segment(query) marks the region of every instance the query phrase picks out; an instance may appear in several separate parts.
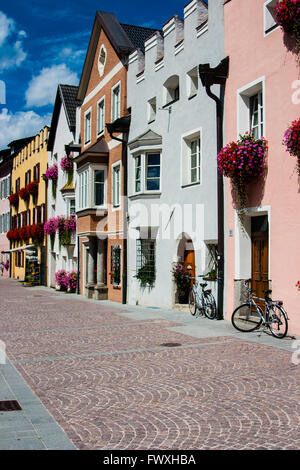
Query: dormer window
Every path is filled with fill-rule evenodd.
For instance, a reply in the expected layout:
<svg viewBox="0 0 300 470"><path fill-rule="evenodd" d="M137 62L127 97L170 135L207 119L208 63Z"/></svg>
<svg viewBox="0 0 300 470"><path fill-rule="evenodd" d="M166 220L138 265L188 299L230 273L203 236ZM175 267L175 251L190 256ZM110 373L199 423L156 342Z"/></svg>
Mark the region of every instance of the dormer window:
<svg viewBox="0 0 300 470"><path fill-rule="evenodd" d="M100 51L98 61L98 68L100 76L102 76L103 75L106 62L107 55L106 50L103 44L100 49Z"/></svg>
<svg viewBox="0 0 300 470"><path fill-rule="evenodd" d="M164 84L164 106L168 105L178 100L179 100L179 76L177 75L172 75Z"/></svg>

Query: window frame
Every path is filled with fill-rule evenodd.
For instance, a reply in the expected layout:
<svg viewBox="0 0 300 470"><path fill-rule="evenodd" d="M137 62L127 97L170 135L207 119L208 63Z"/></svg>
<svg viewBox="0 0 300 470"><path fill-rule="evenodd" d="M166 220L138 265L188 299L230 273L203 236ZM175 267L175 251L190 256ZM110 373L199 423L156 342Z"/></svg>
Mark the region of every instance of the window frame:
<svg viewBox="0 0 300 470"><path fill-rule="evenodd" d="M203 179L203 132L202 128L198 128L190 131L186 133L181 136L181 187L187 187L197 185L202 185ZM196 155L197 161L196 167L192 167L192 143L196 141L199 142ZM192 168L197 169L197 180L193 182L192 179Z"/></svg>
<svg viewBox="0 0 300 470"><path fill-rule="evenodd" d="M274 8L276 4L276 0L268 0L264 3L263 8L263 12L264 20L263 18L264 37L266 37L267 36L280 27L280 26L276 21L270 8L269 7L270 4L272 4L272 8ZM270 26L268 26L268 22L272 23L272 19L275 22Z"/></svg>
<svg viewBox="0 0 300 470"><path fill-rule="evenodd" d="M151 194L155 195L161 194L162 190L162 149L161 145L157 146L146 147L148 148L141 147L131 154L132 158L131 160L133 172L132 185L131 192L132 190L132 196L136 196L146 194ZM160 154L160 163L159 190L147 190L147 156L153 154ZM138 157L140 157L140 191L136 191L136 185L137 181L136 176L136 172L137 168L136 163Z"/></svg>
<svg viewBox="0 0 300 470"><path fill-rule="evenodd" d="M102 97L102 98L98 100L97 105L97 137L104 134L105 126L105 96ZM103 104L103 128L100 129L100 123L101 119L100 112L100 105Z"/></svg>
<svg viewBox="0 0 300 470"><path fill-rule="evenodd" d="M91 141L92 127L92 107L91 107L85 111L84 116L84 146L85 146L89 145ZM90 115L90 119L89 122L90 124L88 129L87 125L87 118L89 114ZM89 140L87 140L87 131L89 128Z"/></svg>
<svg viewBox="0 0 300 470"><path fill-rule="evenodd" d="M119 159L119 161L112 164L112 176L111 174L112 182L112 208L116 210L120 209L121 205L122 189L122 171L121 162ZM119 177L118 183L119 187L118 196L118 201L116 198L116 181L115 177L118 169Z"/></svg>
<svg viewBox="0 0 300 470"><path fill-rule="evenodd" d="M121 81L118 81L111 89L111 122L113 122L120 118L121 114ZM119 94L118 92L119 98L117 104L118 104L117 111L117 116L116 118L115 111L115 95L116 97L115 91L118 87L119 91Z"/></svg>
<svg viewBox="0 0 300 470"><path fill-rule="evenodd" d="M237 139L246 132L250 132L251 125L250 120L250 98L256 94L261 91L262 93L263 122L263 135L266 139L267 134L266 123L266 96L265 77L263 76L249 83L242 87L237 90Z"/></svg>

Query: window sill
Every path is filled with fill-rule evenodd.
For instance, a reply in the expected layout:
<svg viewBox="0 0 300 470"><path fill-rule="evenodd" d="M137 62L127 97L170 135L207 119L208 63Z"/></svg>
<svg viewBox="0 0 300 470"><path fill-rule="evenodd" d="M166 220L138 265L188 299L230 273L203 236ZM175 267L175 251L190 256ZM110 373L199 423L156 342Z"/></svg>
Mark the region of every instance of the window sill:
<svg viewBox="0 0 300 470"><path fill-rule="evenodd" d="M200 181L198 182L183 184L180 186L183 188L193 187L194 186L201 185L201 182Z"/></svg>
<svg viewBox="0 0 300 470"><path fill-rule="evenodd" d="M162 191L156 191L154 192L148 191L146 192L136 193L129 196L129 199L134 200L134 199L143 198L147 199L156 198L160 198L162 193L160 192Z"/></svg>
<svg viewBox="0 0 300 470"><path fill-rule="evenodd" d="M168 108L170 106L179 101L179 99L174 99L176 100L173 100L169 102L162 106L162 109Z"/></svg>

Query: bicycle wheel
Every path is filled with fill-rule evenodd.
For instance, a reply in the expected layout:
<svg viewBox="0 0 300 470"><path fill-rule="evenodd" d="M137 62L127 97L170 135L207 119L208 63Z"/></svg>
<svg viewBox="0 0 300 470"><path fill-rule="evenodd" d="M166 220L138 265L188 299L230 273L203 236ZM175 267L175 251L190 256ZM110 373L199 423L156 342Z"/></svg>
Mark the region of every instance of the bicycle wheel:
<svg viewBox="0 0 300 470"><path fill-rule="evenodd" d="M206 294L205 297L205 307L204 312L206 317L210 319L214 319L216 316L217 311L216 308L216 303L213 295L211 294Z"/></svg>
<svg viewBox="0 0 300 470"><path fill-rule="evenodd" d="M190 290L189 295L189 308L190 312L193 316L195 315L197 310L196 303L195 295L193 290Z"/></svg>
<svg viewBox="0 0 300 470"><path fill-rule="evenodd" d="M272 335L278 338L282 338L286 336L288 328L288 323L286 314L283 308L281 307L277 304L273 304L270 308L268 318L268 325Z"/></svg>
<svg viewBox="0 0 300 470"><path fill-rule="evenodd" d="M253 309L252 303L245 303L237 307L232 314L231 320L234 327L238 330L244 332L250 332L260 327L262 320L258 312ZM262 315L261 309L259 309L261 313Z"/></svg>

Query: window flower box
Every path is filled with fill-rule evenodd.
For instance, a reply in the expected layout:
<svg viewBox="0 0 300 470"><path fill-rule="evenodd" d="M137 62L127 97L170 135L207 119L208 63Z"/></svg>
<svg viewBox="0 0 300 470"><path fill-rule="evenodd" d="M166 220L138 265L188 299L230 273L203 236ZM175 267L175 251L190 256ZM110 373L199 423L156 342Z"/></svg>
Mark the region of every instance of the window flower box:
<svg viewBox="0 0 300 470"><path fill-rule="evenodd" d="M295 51L298 55L300 51L300 0L281 0L276 3L274 10L275 17L277 22L281 27L285 33L291 36L295 39L296 43L296 49Z"/></svg>

